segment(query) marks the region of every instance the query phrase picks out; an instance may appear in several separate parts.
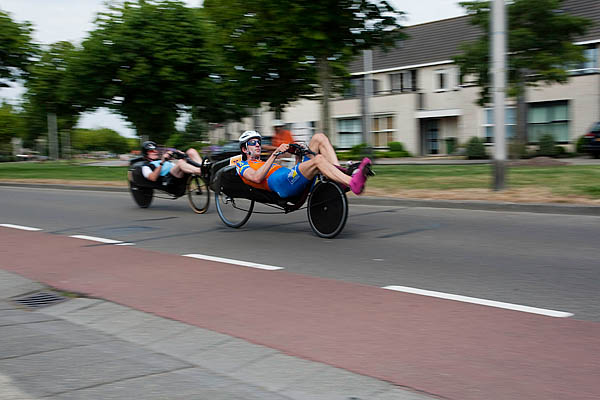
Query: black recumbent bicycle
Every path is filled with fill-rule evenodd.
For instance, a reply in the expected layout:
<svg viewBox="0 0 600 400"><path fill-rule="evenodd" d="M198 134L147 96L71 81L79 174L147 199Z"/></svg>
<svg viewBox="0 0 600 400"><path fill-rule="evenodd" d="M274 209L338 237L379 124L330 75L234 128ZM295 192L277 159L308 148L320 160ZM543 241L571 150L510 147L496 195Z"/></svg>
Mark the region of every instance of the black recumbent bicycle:
<svg viewBox="0 0 600 400"><path fill-rule="evenodd" d="M203 170L200 176L192 174L185 174L183 178L177 178L169 176L161 182L152 182L145 178L142 173L142 167L148 163L142 156L131 160L128 171L128 176L129 188L133 198L137 205L142 208L146 208L150 206L154 197L170 199L175 199L187 195L189 203L193 211L198 214L203 214L208 210L210 199L210 193L208 185L210 181L210 162L205 158L201 165L190 159L186 153L173 149L167 149L173 151L172 158L179 159L183 159L188 163ZM162 195L155 195L155 191Z"/></svg>
<svg viewBox="0 0 600 400"><path fill-rule="evenodd" d="M276 193L251 187L243 182L237 173L235 165L228 159L212 165L211 172L212 178L210 185L215 194L215 201L218 214L223 223L227 226L233 228L240 228L248 221L254 210L255 203L260 203L278 210L274 212L256 212L269 214L282 213L288 213L299 210L306 203L309 224L314 232L320 237L327 238L334 238L342 231L346 223L348 215L348 201L346 195L349 188L318 174L301 194L295 197L281 198ZM309 149L295 144L291 144L287 152L303 157L308 154L316 154ZM358 163L350 165L346 173L350 175L358 167ZM369 167L366 173L374 175Z"/></svg>

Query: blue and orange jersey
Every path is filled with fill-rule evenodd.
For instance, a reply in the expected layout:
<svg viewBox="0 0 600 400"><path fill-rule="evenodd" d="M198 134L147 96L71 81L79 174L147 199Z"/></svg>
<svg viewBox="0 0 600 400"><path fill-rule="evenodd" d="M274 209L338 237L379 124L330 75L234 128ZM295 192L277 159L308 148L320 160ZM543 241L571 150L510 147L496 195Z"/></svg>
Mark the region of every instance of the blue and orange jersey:
<svg viewBox="0 0 600 400"><path fill-rule="evenodd" d="M257 170L266 163L264 161L252 160L247 160L245 161L238 161L236 164L236 170L238 174L246 184L259 189L267 190L272 191L269 187L267 182L270 175L281 167L281 165L273 164L270 169L267 173L263 181L259 183L252 182L244 178L243 174L248 168L252 168L253 170Z"/></svg>

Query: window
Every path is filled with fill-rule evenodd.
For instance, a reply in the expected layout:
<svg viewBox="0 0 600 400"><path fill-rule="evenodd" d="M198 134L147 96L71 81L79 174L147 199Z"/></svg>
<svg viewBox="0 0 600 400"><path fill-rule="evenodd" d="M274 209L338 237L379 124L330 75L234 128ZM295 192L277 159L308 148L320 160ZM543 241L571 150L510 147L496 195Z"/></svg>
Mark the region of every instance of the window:
<svg viewBox="0 0 600 400"><path fill-rule="evenodd" d="M350 148L353 146L358 145L362 143L361 118L349 118L347 119L338 119L337 121L338 143L338 147L343 148Z"/></svg>
<svg viewBox="0 0 600 400"><path fill-rule="evenodd" d="M485 130L486 143L494 143L494 115L493 108L485 108L484 111L484 122L483 126ZM512 107L505 107L505 114L506 139L510 139L514 138L516 129L516 108Z"/></svg>
<svg viewBox="0 0 600 400"><path fill-rule="evenodd" d="M351 78L349 81L348 86L344 88L343 97L346 98L351 98L359 96L361 88L361 78Z"/></svg>
<svg viewBox="0 0 600 400"><path fill-rule="evenodd" d="M528 118L528 142L538 142L540 137L546 134L551 134L556 142L569 142L569 118L568 101L555 101L557 102L533 103L529 103Z"/></svg>
<svg viewBox="0 0 600 400"><path fill-rule="evenodd" d="M373 79L370 80L371 84L371 90L372 90L371 94L376 94L380 92L380 84L379 80Z"/></svg>
<svg viewBox="0 0 600 400"><path fill-rule="evenodd" d="M374 116L372 119L372 133L373 143L374 147L387 147L389 142L393 141L393 136L394 131L393 124L393 116Z"/></svg>
<svg viewBox="0 0 600 400"><path fill-rule="evenodd" d="M447 90L450 86L449 81L449 70L445 69L441 69L434 71L434 89L439 91L443 90Z"/></svg>
<svg viewBox="0 0 600 400"><path fill-rule="evenodd" d="M345 98L352 98L360 96L362 93L363 78L351 78L349 81L349 85L344 89L343 96ZM371 79L372 89L372 94L377 94L380 90L380 82L375 79Z"/></svg>
<svg viewBox="0 0 600 400"><path fill-rule="evenodd" d="M403 71L398 73L390 74L390 87L392 92L408 92L417 90L416 78L417 78L417 70L409 70L407 71Z"/></svg>
<svg viewBox="0 0 600 400"><path fill-rule="evenodd" d="M569 73L576 75L597 72L599 67L598 62L598 48L594 45L590 45L584 49L584 56L586 59L586 61L572 67Z"/></svg>

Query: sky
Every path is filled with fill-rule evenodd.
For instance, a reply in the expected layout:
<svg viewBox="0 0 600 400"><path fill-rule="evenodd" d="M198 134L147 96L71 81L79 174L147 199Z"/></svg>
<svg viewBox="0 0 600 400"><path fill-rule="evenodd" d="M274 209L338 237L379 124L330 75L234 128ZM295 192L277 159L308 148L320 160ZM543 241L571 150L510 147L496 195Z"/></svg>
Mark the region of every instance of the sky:
<svg viewBox="0 0 600 400"><path fill-rule="evenodd" d="M28 21L32 23L35 30L34 35L34 40L39 43L47 44L67 40L79 45L93 27L93 21L96 14L105 9L104 0L0 0L0 10L9 13L12 19L19 22ZM397 10L406 12L406 19L402 21L402 25L411 25L464 15L464 11L458 4L459 0L388 0ZM101 109L94 113L84 114L80 120L78 127L91 129L98 128L110 128L127 137L135 137L135 131L128 126L125 120L105 109ZM13 84L13 88L0 88L0 98L13 103L17 103L23 91L21 86ZM188 5L194 7L200 6L202 0L184 0Z"/></svg>

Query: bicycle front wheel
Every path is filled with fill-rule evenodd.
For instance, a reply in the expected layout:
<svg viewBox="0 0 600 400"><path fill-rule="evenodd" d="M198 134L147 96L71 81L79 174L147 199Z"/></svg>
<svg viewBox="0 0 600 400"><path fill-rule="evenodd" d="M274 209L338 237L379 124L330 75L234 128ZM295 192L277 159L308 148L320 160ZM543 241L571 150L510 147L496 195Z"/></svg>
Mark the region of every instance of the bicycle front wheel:
<svg viewBox="0 0 600 400"><path fill-rule="evenodd" d="M232 228L239 228L245 224L251 216L254 206L255 201L242 198L232 198L223 193L215 192L215 202L218 214L225 225Z"/></svg>
<svg viewBox="0 0 600 400"><path fill-rule="evenodd" d="M129 181L129 188L133 198L137 205L141 208L148 208L153 200L153 189L151 188L141 187L137 185L131 181Z"/></svg>
<svg viewBox="0 0 600 400"><path fill-rule="evenodd" d="M339 185L333 182L328 181L316 184L309 197L307 210L309 223L313 231L319 236L325 238L333 238L339 234L343 229L346 223L348 214L348 204L346 195Z"/></svg>
<svg viewBox="0 0 600 400"><path fill-rule="evenodd" d="M207 211L210 203L210 192L205 180L200 177L195 175L190 175L187 184L187 190L188 200L191 207L194 212L198 214L202 214Z"/></svg>

